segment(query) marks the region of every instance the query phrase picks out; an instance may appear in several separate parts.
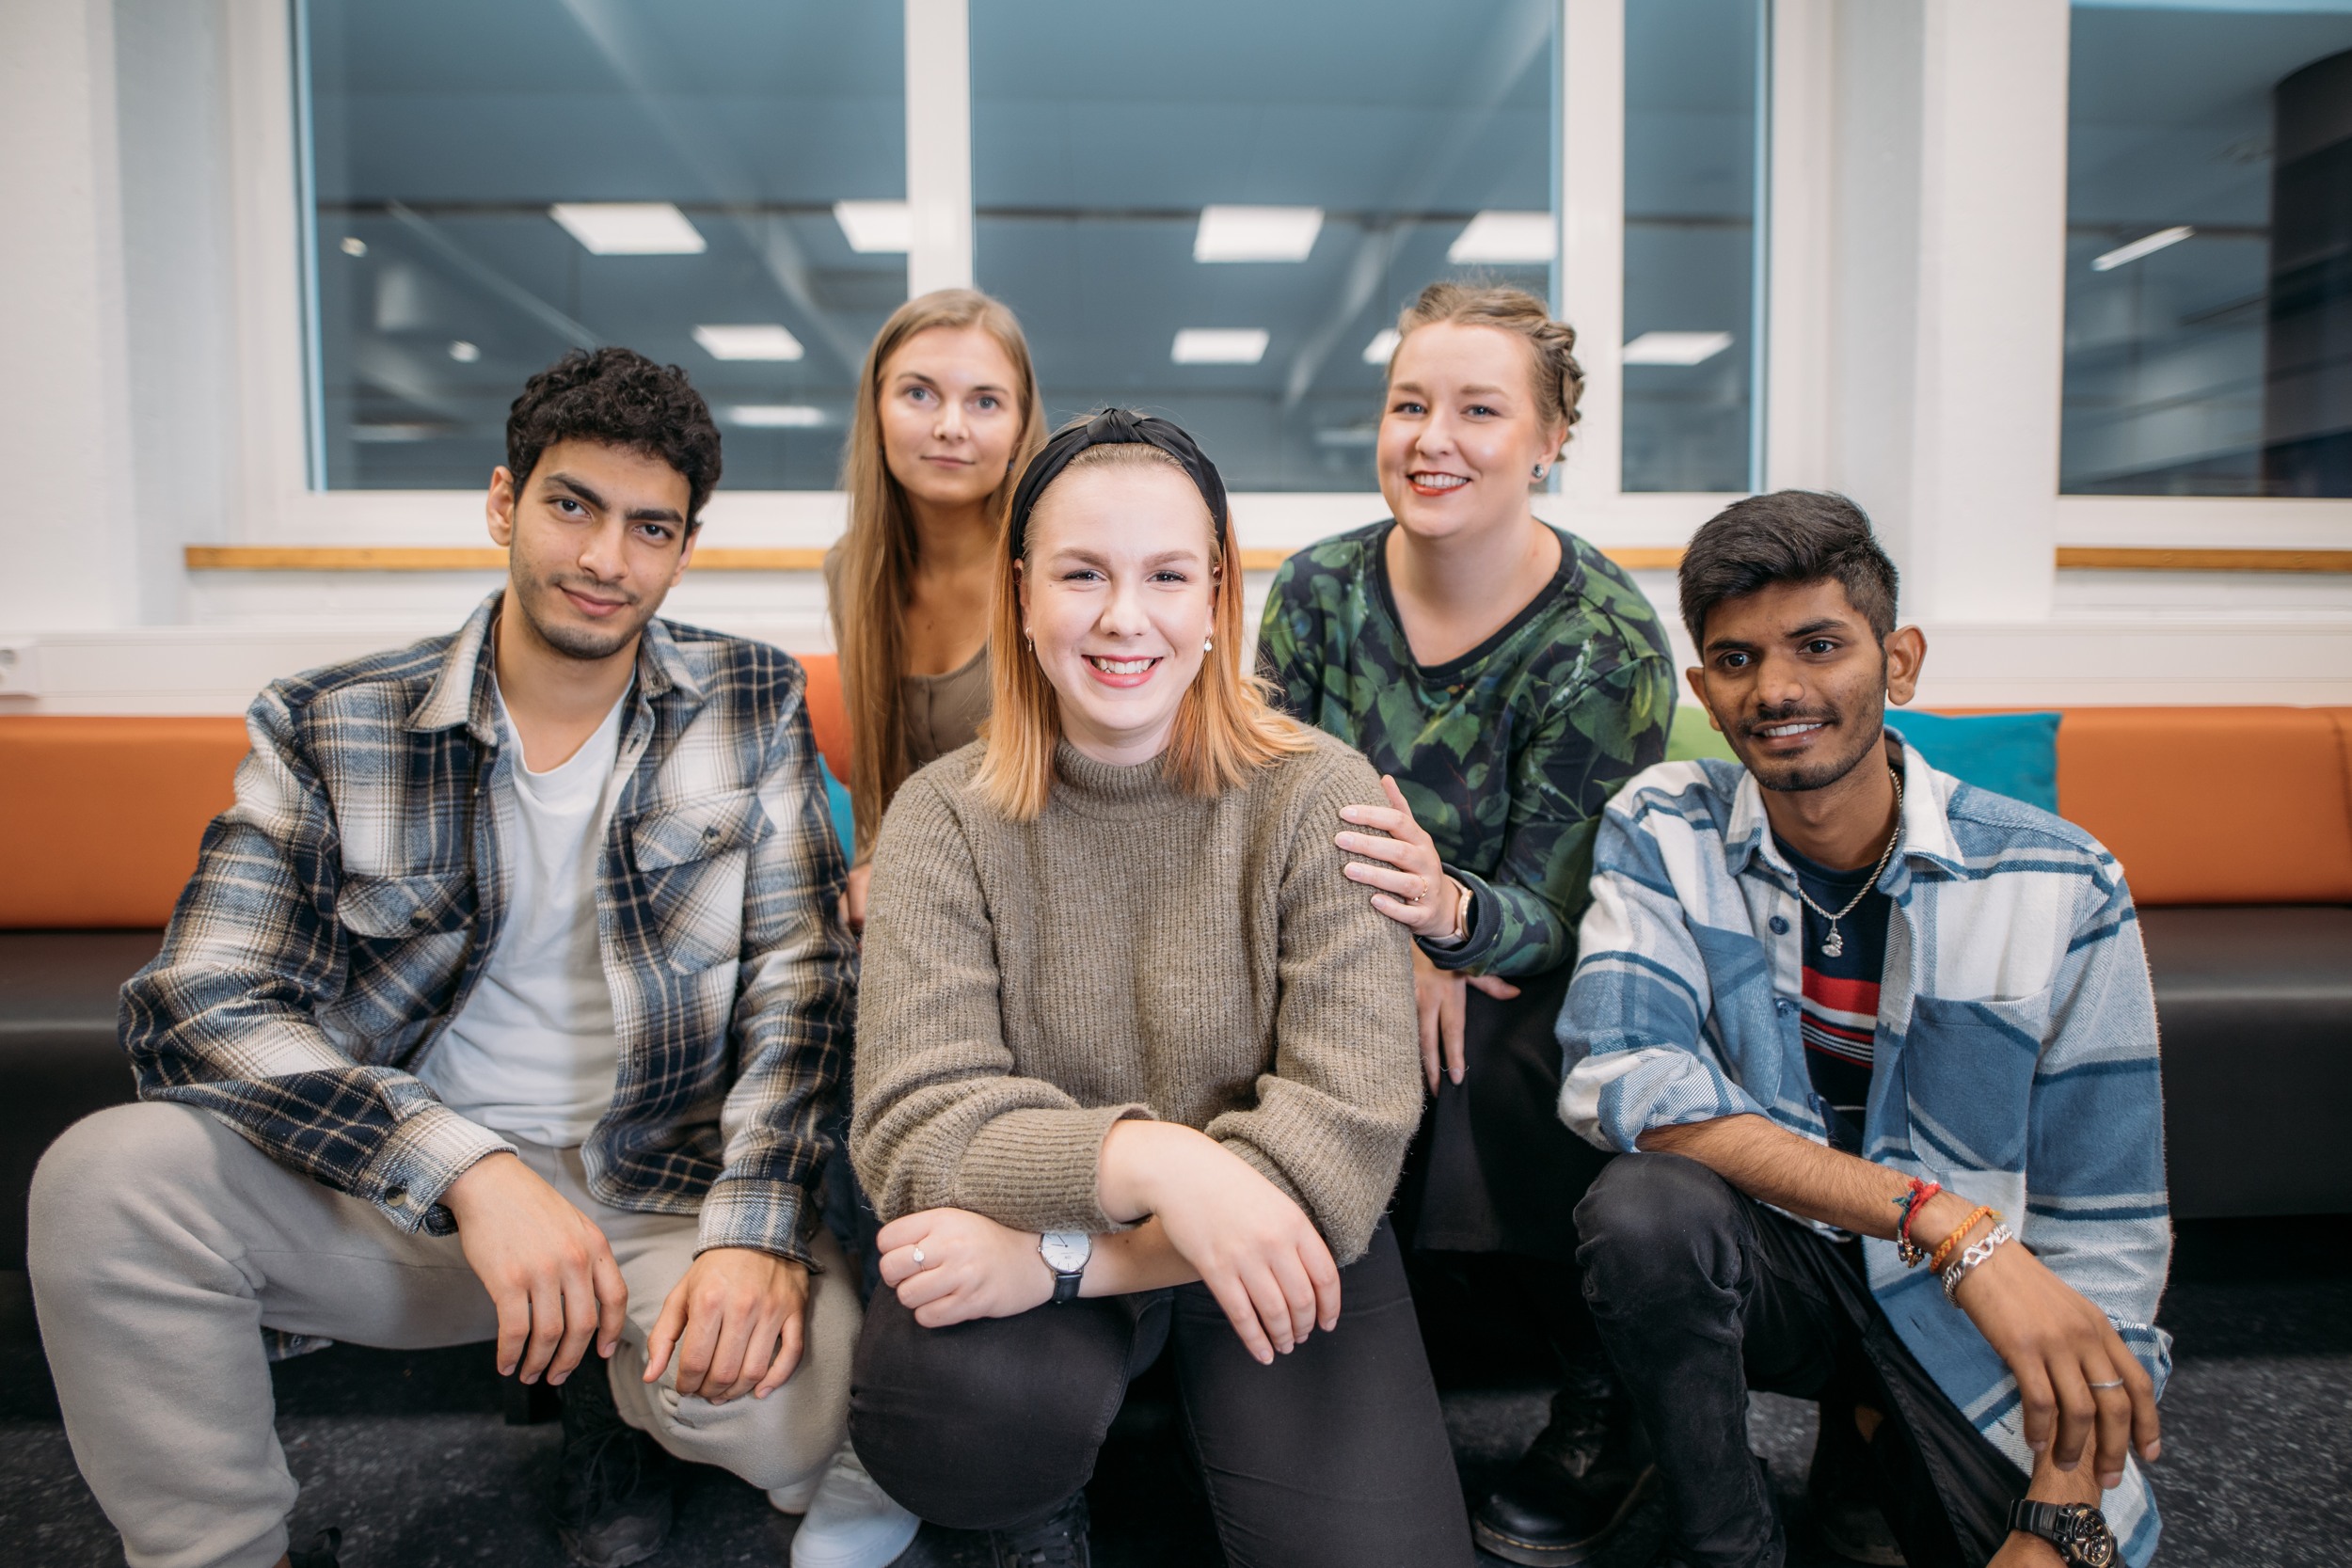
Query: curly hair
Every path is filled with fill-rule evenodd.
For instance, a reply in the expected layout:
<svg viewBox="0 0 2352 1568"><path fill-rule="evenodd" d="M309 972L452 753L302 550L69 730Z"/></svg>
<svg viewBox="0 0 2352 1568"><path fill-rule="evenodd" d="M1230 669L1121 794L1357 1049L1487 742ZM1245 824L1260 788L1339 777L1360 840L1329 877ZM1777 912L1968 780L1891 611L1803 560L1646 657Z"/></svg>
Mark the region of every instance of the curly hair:
<svg viewBox="0 0 2352 1568"><path fill-rule="evenodd" d="M1518 335L1528 343L1533 362L1533 387L1540 410L1565 431L1581 419L1578 405L1584 384L1584 375L1573 354L1577 334L1572 326L1552 318L1544 303L1522 289L1500 284L1441 280L1427 285L1413 304L1402 310L1396 326L1400 342L1419 327L1443 322L1492 327Z"/></svg>
<svg viewBox="0 0 2352 1568"><path fill-rule="evenodd" d="M532 377L511 406L506 427L507 466L519 493L545 450L566 439L582 439L630 449L663 461L686 479L690 487L689 528L699 526L701 510L717 484L722 471L721 436L706 403L678 366L664 367L628 348L608 346L592 351L575 349Z"/></svg>

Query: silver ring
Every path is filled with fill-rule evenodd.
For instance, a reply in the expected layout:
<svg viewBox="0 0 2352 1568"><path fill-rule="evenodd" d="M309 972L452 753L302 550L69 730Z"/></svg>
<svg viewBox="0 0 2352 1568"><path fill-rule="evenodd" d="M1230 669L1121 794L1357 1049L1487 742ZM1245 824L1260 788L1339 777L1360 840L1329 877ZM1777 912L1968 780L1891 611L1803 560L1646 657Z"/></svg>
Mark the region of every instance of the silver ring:
<svg viewBox="0 0 2352 1568"><path fill-rule="evenodd" d="M2120 1379L2104 1382L2090 1382L2089 1386L2093 1389L2117 1389L2124 1386L2124 1381Z"/></svg>
<svg viewBox="0 0 2352 1568"><path fill-rule="evenodd" d="M912 1259L918 1268L923 1266L926 1261L925 1254L918 1245L912 1250Z"/></svg>

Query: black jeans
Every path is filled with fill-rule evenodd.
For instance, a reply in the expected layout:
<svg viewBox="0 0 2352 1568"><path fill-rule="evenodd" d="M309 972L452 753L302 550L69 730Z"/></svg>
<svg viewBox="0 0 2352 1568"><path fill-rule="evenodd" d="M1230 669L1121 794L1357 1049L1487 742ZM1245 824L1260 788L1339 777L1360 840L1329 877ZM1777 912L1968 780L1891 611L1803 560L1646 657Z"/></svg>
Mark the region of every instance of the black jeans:
<svg viewBox="0 0 2352 1568"><path fill-rule="evenodd" d="M921 1327L890 1290L878 1291L867 1311L853 1370L850 1428L860 1460L889 1494L923 1518L959 1528L1016 1528L1043 1519L1086 1485L1130 1379L1170 1352L1185 1426L1227 1560L1238 1568L1470 1565L1473 1560L1468 1521L1394 1239L1384 1222L1365 1257L1343 1270L1340 1323L1266 1367L1251 1359L1204 1286L1092 1299L933 1330Z"/></svg>
<svg viewBox="0 0 2352 1568"><path fill-rule="evenodd" d="M2028 1479L1973 1427L1908 1351L1868 1292L1855 1243L1836 1243L1743 1196L1700 1164L1673 1154L1633 1153L1613 1160L1576 1210L1585 1291L1600 1338L1654 1442L1680 1550L1693 1568L1778 1568L1786 1549L1765 1474L1747 1446L1748 1388L1823 1401L1822 1421L1850 1420L1857 1403L1884 1415L1867 1447L1871 1481L1882 1507L1913 1568L1981 1568L2008 1536L2007 1511Z"/></svg>

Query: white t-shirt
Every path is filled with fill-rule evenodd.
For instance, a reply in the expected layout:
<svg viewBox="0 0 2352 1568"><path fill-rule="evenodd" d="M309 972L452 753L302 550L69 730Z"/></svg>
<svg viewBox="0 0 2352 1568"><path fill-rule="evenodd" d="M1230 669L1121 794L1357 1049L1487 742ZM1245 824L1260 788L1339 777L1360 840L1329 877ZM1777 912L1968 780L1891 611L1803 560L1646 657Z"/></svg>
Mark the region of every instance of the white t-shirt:
<svg viewBox="0 0 2352 1568"><path fill-rule="evenodd" d="M610 1105L615 1087L619 1051L610 988L601 967L596 889L607 827L620 786L616 765L627 690L595 733L569 760L545 772L530 772L501 695L498 700L499 721L515 756L508 785L494 800L496 831L511 895L504 928L476 988L423 1066L419 1077L452 1109L485 1127L542 1145L565 1148L582 1144Z"/></svg>

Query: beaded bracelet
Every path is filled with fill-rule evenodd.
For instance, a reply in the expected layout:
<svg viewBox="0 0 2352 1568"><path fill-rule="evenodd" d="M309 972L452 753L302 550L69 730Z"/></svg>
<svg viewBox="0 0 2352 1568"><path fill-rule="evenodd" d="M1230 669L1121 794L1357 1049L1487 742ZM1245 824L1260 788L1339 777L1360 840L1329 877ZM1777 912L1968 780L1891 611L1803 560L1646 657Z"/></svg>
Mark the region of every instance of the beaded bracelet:
<svg viewBox="0 0 2352 1568"><path fill-rule="evenodd" d="M2005 1224L1998 1224L1988 1235L1965 1250L1958 1259L1941 1273L1940 1281L1947 1301L1956 1305L1956 1291L1959 1284L1967 1275L1985 1262L2002 1245L2015 1240L2012 1230Z"/></svg>
<svg viewBox="0 0 2352 1568"><path fill-rule="evenodd" d="M1979 1221L1989 1219L1998 1223L2002 1217L1997 1212L1987 1206L1979 1205L1947 1237L1935 1250L1930 1263L1931 1271L1941 1275L1947 1260L1964 1237Z"/></svg>
<svg viewBox="0 0 2352 1568"><path fill-rule="evenodd" d="M1913 1177L1907 1180L1906 1192L1891 1200L1903 1211L1896 1240L1899 1259L1907 1269L1914 1267L1928 1258L1927 1248L1912 1239L1911 1232L1914 1221L1925 1203L1944 1190L1938 1182L1925 1182Z"/></svg>

